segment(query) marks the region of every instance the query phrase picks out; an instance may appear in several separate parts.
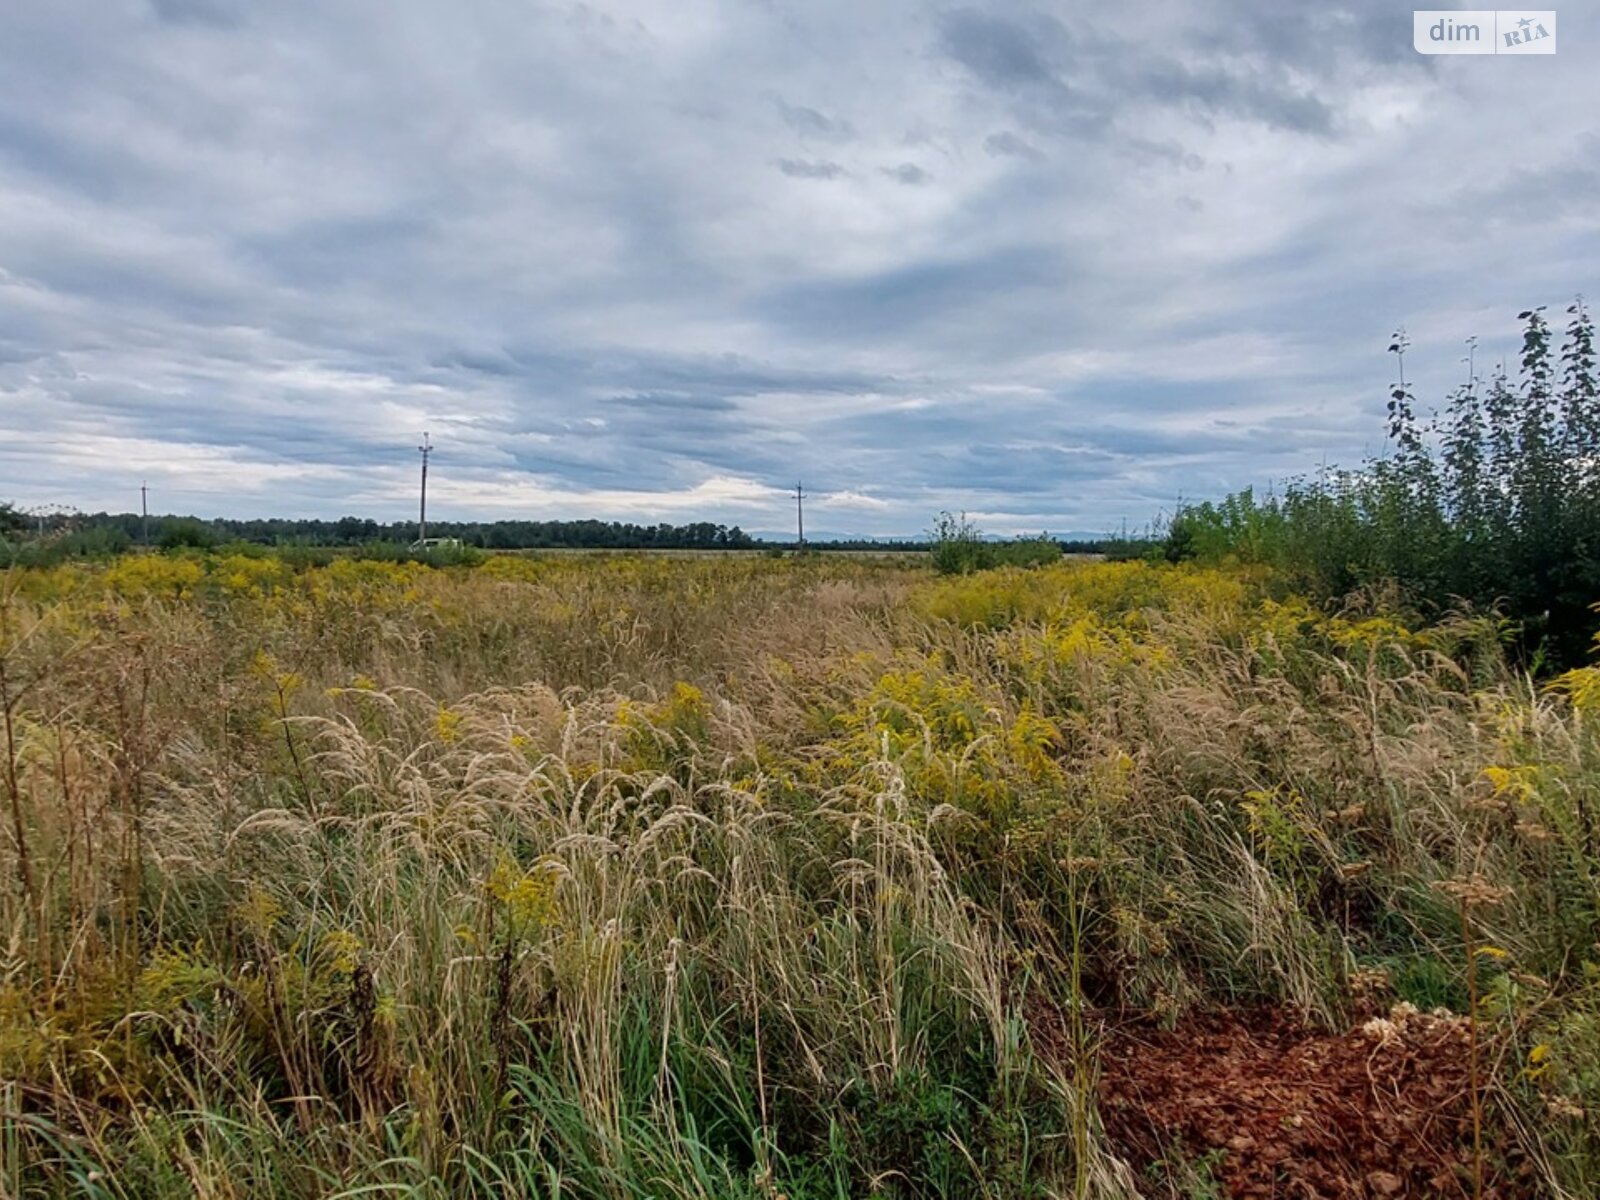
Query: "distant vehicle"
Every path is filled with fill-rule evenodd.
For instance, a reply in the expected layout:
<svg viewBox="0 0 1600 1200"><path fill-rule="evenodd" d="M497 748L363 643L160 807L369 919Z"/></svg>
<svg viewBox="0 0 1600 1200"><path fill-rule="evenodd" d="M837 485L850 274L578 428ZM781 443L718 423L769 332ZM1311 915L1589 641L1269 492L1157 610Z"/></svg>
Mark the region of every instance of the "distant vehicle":
<svg viewBox="0 0 1600 1200"><path fill-rule="evenodd" d="M412 552L421 552L439 549L460 549L464 545L459 538L426 538L414 541L409 545L408 550Z"/></svg>

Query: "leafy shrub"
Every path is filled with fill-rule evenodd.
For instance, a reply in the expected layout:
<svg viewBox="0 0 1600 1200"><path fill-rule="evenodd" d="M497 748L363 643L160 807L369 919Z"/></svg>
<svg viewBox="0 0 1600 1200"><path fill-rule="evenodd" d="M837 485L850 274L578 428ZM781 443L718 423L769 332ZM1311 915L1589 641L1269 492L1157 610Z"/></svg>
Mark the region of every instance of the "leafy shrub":
<svg viewBox="0 0 1600 1200"><path fill-rule="evenodd" d="M929 535L931 546L931 561L939 574L967 574L993 566L993 556L976 524L968 519L963 512L959 517L945 510L937 516Z"/></svg>
<svg viewBox="0 0 1600 1200"><path fill-rule="evenodd" d="M489 556L482 550L461 542L437 544L425 547L414 547L410 544L397 542L367 542L354 551L355 558L376 562L417 563L437 567L460 566L476 566Z"/></svg>
<svg viewBox="0 0 1600 1200"><path fill-rule="evenodd" d="M194 518L177 518L163 521L158 545L164 550L191 549L209 549L217 543L216 534L206 523Z"/></svg>
<svg viewBox="0 0 1600 1200"><path fill-rule="evenodd" d="M92 526L81 530L73 529L28 540L8 541L0 535L0 566L48 567L73 559L92 559L112 557L129 549L130 539L120 529Z"/></svg>
<svg viewBox="0 0 1600 1200"><path fill-rule="evenodd" d="M945 510L937 516L929 535L932 565L941 575L968 574L1001 566L1042 566L1061 560L1061 545L1045 534L1002 542L993 542L986 539L977 525L964 514L957 516Z"/></svg>
<svg viewBox="0 0 1600 1200"><path fill-rule="evenodd" d="M1404 366L1409 343L1401 331L1388 348L1398 361L1398 376L1387 405L1391 453L1353 470L1333 470L1291 482L1281 495L1260 500L1248 488L1219 502L1187 505L1172 519L1162 549L1171 561L1233 559L1271 564L1286 572L1297 586L1326 599L1391 579L1438 613L1466 600L1482 610L1497 609L1519 623L1522 651L1530 666L1581 664L1597 623L1590 606L1600 597L1600 387L1591 317L1580 299L1567 308L1568 322L1559 352L1542 308L1524 311L1520 377L1514 382L1502 368L1485 380L1475 375L1456 389L1431 425L1419 421Z"/></svg>
<svg viewBox="0 0 1600 1200"><path fill-rule="evenodd" d="M1030 567L1044 566L1060 561L1063 555L1060 544L1044 533L1034 537L1025 537L991 546L994 565Z"/></svg>

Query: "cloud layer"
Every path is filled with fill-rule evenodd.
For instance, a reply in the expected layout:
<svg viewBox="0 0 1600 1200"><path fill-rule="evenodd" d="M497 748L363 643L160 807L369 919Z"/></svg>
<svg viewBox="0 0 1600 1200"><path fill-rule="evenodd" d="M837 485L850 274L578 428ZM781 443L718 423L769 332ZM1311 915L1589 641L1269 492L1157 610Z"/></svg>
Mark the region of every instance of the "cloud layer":
<svg viewBox="0 0 1600 1200"><path fill-rule="evenodd" d="M318 4L305 0L56 0L0 13L0 428L0 499L131 509L146 478L155 508L208 514L407 515L422 430L436 442L430 507L440 516L708 519L785 528L785 488L803 476L834 530L914 533L940 508L968 509L997 531L1140 525L1181 497L1211 495L1378 449L1390 329L1409 325L1419 394L1429 401L1460 375L1461 339L1476 333L1493 356L1514 348L1514 312L1585 288L1600 264L1595 28L1566 11L1557 57L1423 59L1411 50L1410 12L1380 0L1290 6L1274 0L1117 6L748 0Z"/></svg>

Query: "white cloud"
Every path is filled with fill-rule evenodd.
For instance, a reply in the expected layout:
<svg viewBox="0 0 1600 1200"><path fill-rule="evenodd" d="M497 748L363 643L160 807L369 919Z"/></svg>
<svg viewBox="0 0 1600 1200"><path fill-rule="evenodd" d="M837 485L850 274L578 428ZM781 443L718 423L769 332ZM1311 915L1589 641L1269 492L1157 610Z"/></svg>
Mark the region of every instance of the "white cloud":
<svg viewBox="0 0 1600 1200"><path fill-rule="evenodd" d="M0 445L0 498L129 508L145 475L178 507L206 513L406 513L418 435L434 433L440 512L787 522L786 481L798 476L864 533L916 531L937 508L969 508L1008 528L1100 528L1146 521L1157 506L1360 455L1380 438L1391 326L1411 327L1418 394L1427 402L1458 376L1461 338L1481 335L1486 362L1514 343L1514 312L1582 288L1600 257L1595 78L1581 51L1514 63L1414 56L1408 14L1378 0L1307 6L1237 0L1086 10L994 0L941 9L911 0L770 7L727 0L344 5L193 0L63 0L0 12L0 425L16 435Z"/></svg>
<svg viewBox="0 0 1600 1200"><path fill-rule="evenodd" d="M846 490L837 492L823 493L815 498L814 503L821 508L875 512L891 512L894 507L889 501L859 491Z"/></svg>

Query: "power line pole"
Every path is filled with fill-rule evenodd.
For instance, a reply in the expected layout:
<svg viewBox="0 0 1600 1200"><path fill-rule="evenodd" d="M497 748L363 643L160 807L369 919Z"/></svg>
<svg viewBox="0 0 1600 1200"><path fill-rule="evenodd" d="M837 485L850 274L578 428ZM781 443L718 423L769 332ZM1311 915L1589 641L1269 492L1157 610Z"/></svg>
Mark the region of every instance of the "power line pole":
<svg viewBox="0 0 1600 1200"><path fill-rule="evenodd" d="M422 444L418 446L421 457L421 487L419 517L419 542L424 542L426 538L426 496L428 461L433 448L427 432L425 430Z"/></svg>
<svg viewBox="0 0 1600 1200"><path fill-rule="evenodd" d="M144 547L148 548L149 544L148 508L147 501L147 494L148 490L146 481L141 482L141 506L142 528L141 540Z"/></svg>
<svg viewBox="0 0 1600 1200"><path fill-rule="evenodd" d="M803 503L804 495L802 483L797 482L795 489L795 494L797 506L797 528L798 534L797 551L803 551L805 546L803 514Z"/></svg>

